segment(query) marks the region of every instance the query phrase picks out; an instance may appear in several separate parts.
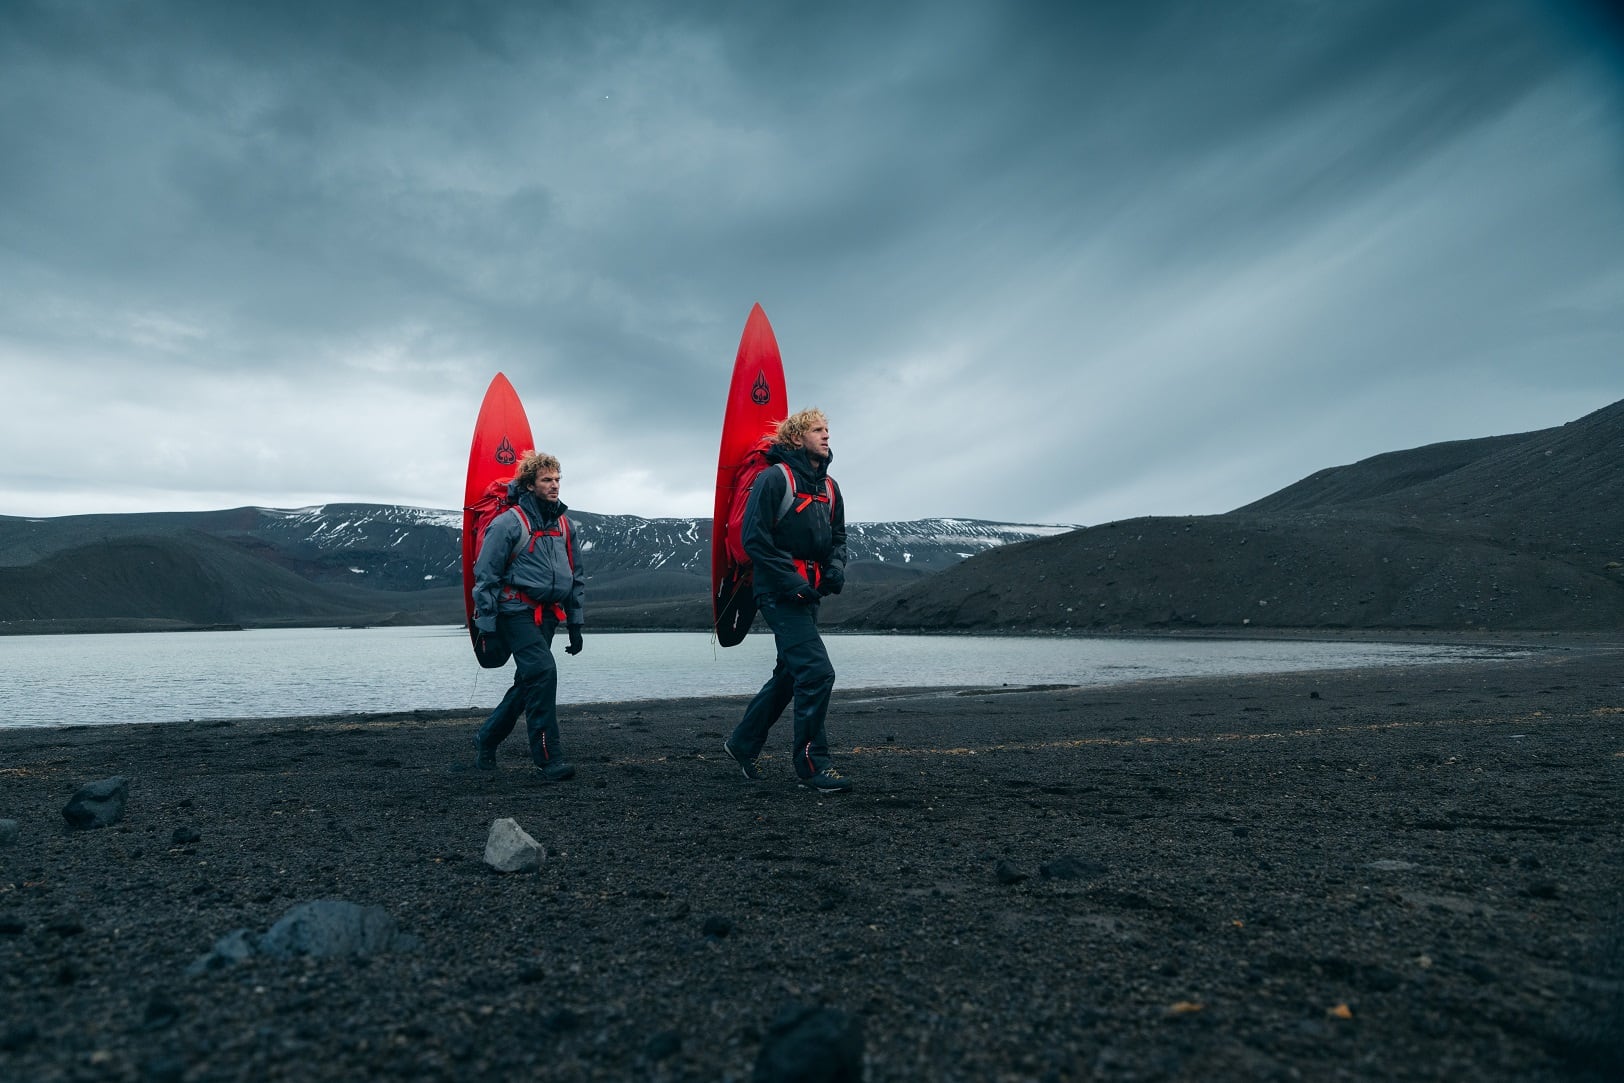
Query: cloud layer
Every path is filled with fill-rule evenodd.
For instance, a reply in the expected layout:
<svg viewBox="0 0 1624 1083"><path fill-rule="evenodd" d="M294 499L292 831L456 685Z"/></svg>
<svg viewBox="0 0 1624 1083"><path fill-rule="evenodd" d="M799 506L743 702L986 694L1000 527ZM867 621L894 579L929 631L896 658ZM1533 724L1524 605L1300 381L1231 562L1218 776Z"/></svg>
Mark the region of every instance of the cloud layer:
<svg viewBox="0 0 1624 1083"><path fill-rule="evenodd" d="M703 516L730 362L751 303L764 304L784 352L792 398L832 414L836 469L859 520L948 515L1063 522L1228 510L1321 467L1425 442L1547 427L1624 397L1624 56L1600 6L1490 2L1334 4L1289 0L1237 4L760 6L686 5L52 3L0 10L0 480L0 514L47 514L357 500L447 507L458 502L470 426L486 381L505 370L526 401L539 441L566 461L566 500L588 511Z"/></svg>

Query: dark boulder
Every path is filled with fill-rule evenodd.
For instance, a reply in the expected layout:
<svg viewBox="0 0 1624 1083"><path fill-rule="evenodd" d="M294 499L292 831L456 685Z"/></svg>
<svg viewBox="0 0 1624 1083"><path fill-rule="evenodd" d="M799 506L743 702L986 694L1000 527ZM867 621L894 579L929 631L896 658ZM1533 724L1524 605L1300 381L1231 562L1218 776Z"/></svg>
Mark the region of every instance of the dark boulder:
<svg viewBox="0 0 1624 1083"><path fill-rule="evenodd" d="M84 785L64 807L63 814L71 828L86 829L104 827L118 822L123 818L128 792L127 780L120 775Z"/></svg>

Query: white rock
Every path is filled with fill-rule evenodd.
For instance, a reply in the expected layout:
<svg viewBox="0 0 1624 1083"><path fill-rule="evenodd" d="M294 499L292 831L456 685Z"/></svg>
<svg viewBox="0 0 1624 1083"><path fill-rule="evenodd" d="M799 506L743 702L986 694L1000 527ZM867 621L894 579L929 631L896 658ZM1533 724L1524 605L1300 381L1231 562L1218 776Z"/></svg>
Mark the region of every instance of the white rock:
<svg viewBox="0 0 1624 1083"><path fill-rule="evenodd" d="M526 832L511 817L494 820L490 830L483 859L487 865L500 872L514 872L536 870L544 861L544 852L540 844Z"/></svg>

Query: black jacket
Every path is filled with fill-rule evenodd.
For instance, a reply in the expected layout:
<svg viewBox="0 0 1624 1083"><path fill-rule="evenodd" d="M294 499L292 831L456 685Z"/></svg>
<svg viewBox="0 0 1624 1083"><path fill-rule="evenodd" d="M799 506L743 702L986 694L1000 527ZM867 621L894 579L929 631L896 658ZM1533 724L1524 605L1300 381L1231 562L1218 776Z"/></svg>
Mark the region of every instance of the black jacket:
<svg viewBox="0 0 1624 1083"><path fill-rule="evenodd" d="M787 464L794 473L796 493L826 498L827 461L817 462L803 449L774 444L766 453L770 465L756 477L746 507L741 532L742 545L752 561L755 597L783 598L812 586L795 565L796 560L817 562L826 576L843 583L847 554L843 496L836 485L833 502L815 499L799 512L800 496L793 500L788 511L779 515L788 482L777 463Z"/></svg>

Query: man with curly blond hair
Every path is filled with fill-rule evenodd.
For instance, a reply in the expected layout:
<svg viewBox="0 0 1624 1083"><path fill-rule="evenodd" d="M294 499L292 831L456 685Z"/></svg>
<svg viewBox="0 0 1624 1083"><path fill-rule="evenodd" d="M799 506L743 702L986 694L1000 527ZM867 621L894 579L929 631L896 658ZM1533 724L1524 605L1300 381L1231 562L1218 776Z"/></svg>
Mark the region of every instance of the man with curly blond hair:
<svg viewBox="0 0 1624 1083"><path fill-rule="evenodd" d="M792 415L779 424L775 441L766 454L769 465L754 478L740 531L743 546L752 562L755 601L774 634L778 658L772 675L754 698L723 748L749 780L761 778L756 763L771 728L793 701L793 768L801 784L824 794L849 791L852 784L833 767L824 724L836 675L816 625L821 597L842 591L847 557L844 501L826 469L832 458L828 420L819 409L807 409Z"/></svg>
<svg viewBox="0 0 1624 1083"><path fill-rule="evenodd" d="M513 506L492 521L483 538L474 569L474 620L481 635L496 637L512 652L516 669L513 685L474 737L477 769L490 770L496 767L495 750L511 732L521 711L526 715L531 760L549 781L572 779L576 770L563 756L556 711L557 667L550 648L558 623L564 623L568 633L567 655L582 651L584 577L564 504L560 502L561 466L554 456L533 451L523 459L508 489Z"/></svg>

